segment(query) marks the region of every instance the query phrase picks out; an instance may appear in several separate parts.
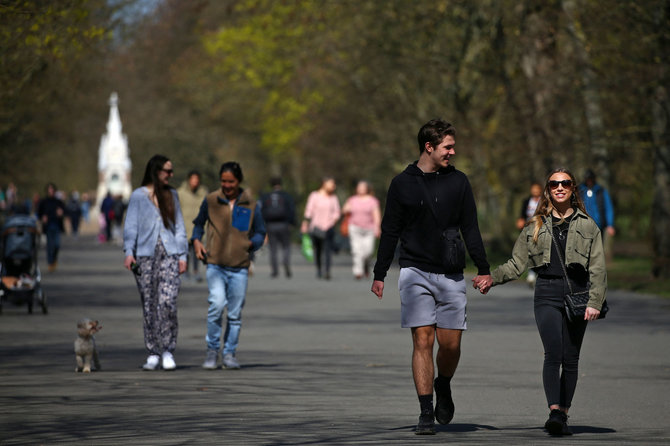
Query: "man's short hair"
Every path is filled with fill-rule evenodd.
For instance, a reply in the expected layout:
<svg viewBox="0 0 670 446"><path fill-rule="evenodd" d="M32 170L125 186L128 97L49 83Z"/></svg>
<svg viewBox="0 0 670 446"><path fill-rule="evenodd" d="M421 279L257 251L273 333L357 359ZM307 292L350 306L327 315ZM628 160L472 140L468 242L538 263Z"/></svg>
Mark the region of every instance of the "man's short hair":
<svg viewBox="0 0 670 446"><path fill-rule="evenodd" d="M282 185L282 181L281 177L277 176L273 176L270 180L270 185L273 187L280 186Z"/></svg>
<svg viewBox="0 0 670 446"><path fill-rule="evenodd" d="M201 175L199 171L194 169L194 170L189 171L187 175L187 178L189 178L195 175L196 176L199 178L201 178Z"/></svg>
<svg viewBox="0 0 670 446"><path fill-rule="evenodd" d="M430 143L432 146L437 147L441 143L445 136L449 135L455 138L455 129L453 125L441 119L433 119L422 126L417 136L420 154L424 152L426 143Z"/></svg>

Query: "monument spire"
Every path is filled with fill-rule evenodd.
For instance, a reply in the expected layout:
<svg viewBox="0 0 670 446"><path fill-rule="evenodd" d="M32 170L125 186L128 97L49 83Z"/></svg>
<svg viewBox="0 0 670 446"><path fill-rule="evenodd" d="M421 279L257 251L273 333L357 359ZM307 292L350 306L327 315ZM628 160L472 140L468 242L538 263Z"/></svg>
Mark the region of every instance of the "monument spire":
<svg viewBox="0 0 670 446"><path fill-rule="evenodd" d="M119 100L117 93L113 92L110 96L109 101L110 110L106 128L106 133L102 135L99 148L98 171L99 182L97 190L97 209L108 192L115 197L120 196L125 202L129 199L132 189L130 181L132 164L129 155L127 136L123 133L121 120L118 106Z"/></svg>

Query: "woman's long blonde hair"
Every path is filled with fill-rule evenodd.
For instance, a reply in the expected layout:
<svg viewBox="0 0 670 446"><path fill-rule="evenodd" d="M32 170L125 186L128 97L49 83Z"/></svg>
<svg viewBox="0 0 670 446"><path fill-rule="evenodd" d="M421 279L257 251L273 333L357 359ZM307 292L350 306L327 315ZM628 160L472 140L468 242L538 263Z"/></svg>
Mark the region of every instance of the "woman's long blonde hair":
<svg viewBox="0 0 670 446"><path fill-rule="evenodd" d="M549 180L555 173L563 173L569 176L573 184L572 188L571 203L572 207L576 208L585 213L586 211L582 200L579 194L576 180L573 174L568 170L564 168L557 168L550 172L545 181L544 189L534 215L528 224L534 223L533 240L536 244L540 233L539 232L543 224L543 218L550 218L551 214L554 209L553 203L551 197L551 190L549 184Z"/></svg>

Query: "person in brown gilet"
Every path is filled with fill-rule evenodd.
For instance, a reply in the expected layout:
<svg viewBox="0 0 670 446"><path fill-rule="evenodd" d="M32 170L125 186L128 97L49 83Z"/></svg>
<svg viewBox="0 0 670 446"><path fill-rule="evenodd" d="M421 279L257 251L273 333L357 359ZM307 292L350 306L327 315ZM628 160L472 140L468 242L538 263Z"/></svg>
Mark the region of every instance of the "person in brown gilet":
<svg viewBox="0 0 670 446"><path fill-rule="evenodd" d="M206 358L202 366L206 369L216 369L221 343L223 311L227 309L227 324L224 336L223 359L223 366L230 369L240 369L236 354L241 327L241 314L246 294L251 253L260 248L263 244L266 232L259 205L248 190L239 187L243 180L242 170L238 162L226 162L221 166L219 175L222 188L207 195L201 205L198 215L195 219L192 240L196 256L207 263L206 275L209 289L206 339L207 347ZM201 241L206 227L206 247Z"/></svg>

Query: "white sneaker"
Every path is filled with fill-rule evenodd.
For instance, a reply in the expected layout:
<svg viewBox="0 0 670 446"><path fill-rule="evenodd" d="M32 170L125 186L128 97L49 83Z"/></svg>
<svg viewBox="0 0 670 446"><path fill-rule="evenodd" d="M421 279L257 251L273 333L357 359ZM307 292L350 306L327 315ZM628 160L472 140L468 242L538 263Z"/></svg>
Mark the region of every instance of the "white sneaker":
<svg viewBox="0 0 670 446"><path fill-rule="evenodd" d="M160 357L157 355L150 355L147 359L145 364L141 367L145 370L149 370L152 371L157 369L160 361Z"/></svg>
<svg viewBox="0 0 670 446"><path fill-rule="evenodd" d="M225 354L223 358L223 366L227 369L240 369L241 367L240 365L233 354Z"/></svg>
<svg viewBox="0 0 670 446"><path fill-rule="evenodd" d="M176 364L175 362L172 354L168 352L164 352L162 356L162 368L165 370L172 370L176 369Z"/></svg>

